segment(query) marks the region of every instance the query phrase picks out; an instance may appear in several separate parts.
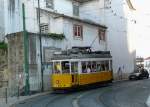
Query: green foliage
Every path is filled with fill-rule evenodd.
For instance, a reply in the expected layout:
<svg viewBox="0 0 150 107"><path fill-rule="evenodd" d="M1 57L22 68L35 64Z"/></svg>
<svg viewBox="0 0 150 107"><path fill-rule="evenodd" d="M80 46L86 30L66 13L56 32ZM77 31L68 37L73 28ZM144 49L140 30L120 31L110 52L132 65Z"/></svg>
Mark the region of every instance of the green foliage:
<svg viewBox="0 0 150 107"><path fill-rule="evenodd" d="M56 40L61 40L65 39L65 35L63 34L50 33L48 33L48 36L53 39Z"/></svg>
<svg viewBox="0 0 150 107"><path fill-rule="evenodd" d="M4 42L0 42L0 49L2 49L6 50L7 48L7 44Z"/></svg>

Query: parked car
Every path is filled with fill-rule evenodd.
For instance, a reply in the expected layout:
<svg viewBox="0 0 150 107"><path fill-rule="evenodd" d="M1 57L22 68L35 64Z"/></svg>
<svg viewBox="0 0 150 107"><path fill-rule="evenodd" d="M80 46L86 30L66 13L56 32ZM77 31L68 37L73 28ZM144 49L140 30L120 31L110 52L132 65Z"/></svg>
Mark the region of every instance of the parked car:
<svg viewBox="0 0 150 107"><path fill-rule="evenodd" d="M139 72L134 72L129 75L129 80L135 80L147 78L148 79L149 78L149 74L147 70L146 69L142 69L142 70L137 71Z"/></svg>

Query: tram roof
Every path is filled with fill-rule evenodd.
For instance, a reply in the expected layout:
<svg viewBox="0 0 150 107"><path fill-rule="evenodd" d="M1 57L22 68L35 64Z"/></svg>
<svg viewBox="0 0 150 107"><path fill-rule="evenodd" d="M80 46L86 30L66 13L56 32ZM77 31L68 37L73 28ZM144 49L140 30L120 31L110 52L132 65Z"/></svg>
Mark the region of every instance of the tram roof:
<svg viewBox="0 0 150 107"><path fill-rule="evenodd" d="M84 59L87 58L85 59L90 58L112 58L112 55L111 57L110 52L100 53L94 53L90 52L92 53L81 54L83 53L73 54L55 54L52 59L53 60L59 60L72 59Z"/></svg>

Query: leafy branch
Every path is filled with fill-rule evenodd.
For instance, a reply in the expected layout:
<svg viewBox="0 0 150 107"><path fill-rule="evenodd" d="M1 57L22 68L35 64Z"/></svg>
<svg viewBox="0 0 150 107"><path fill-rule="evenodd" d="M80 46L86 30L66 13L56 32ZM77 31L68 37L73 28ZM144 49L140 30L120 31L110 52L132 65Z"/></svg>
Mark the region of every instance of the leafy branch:
<svg viewBox="0 0 150 107"><path fill-rule="evenodd" d="M0 42L0 49L2 49L6 50L7 48L7 44L4 42Z"/></svg>
<svg viewBox="0 0 150 107"><path fill-rule="evenodd" d="M63 34L50 33L48 33L48 37L49 37L55 40L61 40L65 39L65 35Z"/></svg>

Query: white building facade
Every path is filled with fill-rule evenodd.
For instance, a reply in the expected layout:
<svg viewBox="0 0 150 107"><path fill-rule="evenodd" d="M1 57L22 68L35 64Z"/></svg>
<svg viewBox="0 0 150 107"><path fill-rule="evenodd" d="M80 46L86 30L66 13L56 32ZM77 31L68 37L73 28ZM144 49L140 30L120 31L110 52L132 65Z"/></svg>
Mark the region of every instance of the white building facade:
<svg viewBox="0 0 150 107"><path fill-rule="evenodd" d="M150 72L150 57L148 57L144 59L144 68L148 70L149 74Z"/></svg>
<svg viewBox="0 0 150 107"><path fill-rule="evenodd" d="M70 49L73 47L80 47L91 46L93 51L99 50L103 51L107 51L107 44L106 33L107 27L97 22L86 20L81 17L80 16L80 8L84 8L82 6L87 1L81 2L69 0L40 0L40 13L41 13L40 17L41 21L40 23L42 35L46 35L48 36L42 36L42 50L43 54L44 70L44 86L45 90L50 89L50 74L52 73L51 68L49 64L48 56L52 56L51 55L53 51ZM39 29L38 8L38 1L36 0L26 0L22 1L18 0L7 0L7 2L5 2L5 11L6 35L10 35L14 33L23 31L23 27L22 7L22 3L26 4L25 5L25 14L26 28L27 32L33 33L33 35L39 33ZM38 36L30 36L31 40L30 38L29 44L31 44L29 48L30 52L29 52L30 86L31 90L35 90L40 89L41 85L41 68L40 49L39 40ZM47 35L52 34L56 34L63 35L66 37L62 40L54 40ZM15 69L19 70L24 68L18 64L12 64L10 60L9 64L10 66L9 70L10 69L17 68ZM12 70L17 74L16 76L12 76L12 79L25 76L19 71ZM21 52L17 52L13 55L20 53ZM17 38L14 40L22 40ZM16 82L20 81L22 80L16 80ZM20 45L16 45L17 47ZM10 56L12 55L14 54L10 54ZM11 49L8 50L12 51ZM16 59L18 59L17 56ZM14 75L13 72L12 75ZM25 85L25 83L22 84ZM22 61L17 61L20 62Z"/></svg>
<svg viewBox="0 0 150 107"><path fill-rule="evenodd" d="M45 57L45 51L49 52L55 48L64 50L69 49L75 46L91 46L93 50L110 51L113 58L113 65L114 77L117 77L117 71L119 67L121 67L123 74L127 75L134 70L135 62L135 54L134 41L133 43L134 38L133 34L129 31L132 31L134 24L132 21L132 10L128 7L127 2L123 6L122 4L116 7L116 4L121 3L117 0L115 1L107 0L52 0L40 0L41 16L41 29L42 33L50 33L65 34L65 39L60 41L60 40L56 41L46 36L42 36L43 57ZM25 5L25 9L26 31L33 33L39 33L38 12L38 0L6 0L5 5L5 34L10 34L23 31L22 8L22 3L26 4ZM38 69L38 75L37 79L39 80L37 84L41 84L40 69L40 55L39 42L38 38L35 40L36 44L36 62ZM51 73L48 66L47 66L45 70L45 75ZM130 16L130 19L127 18ZM48 86L46 82L46 86ZM44 50L49 49L51 50ZM32 82L32 77L31 80Z"/></svg>

